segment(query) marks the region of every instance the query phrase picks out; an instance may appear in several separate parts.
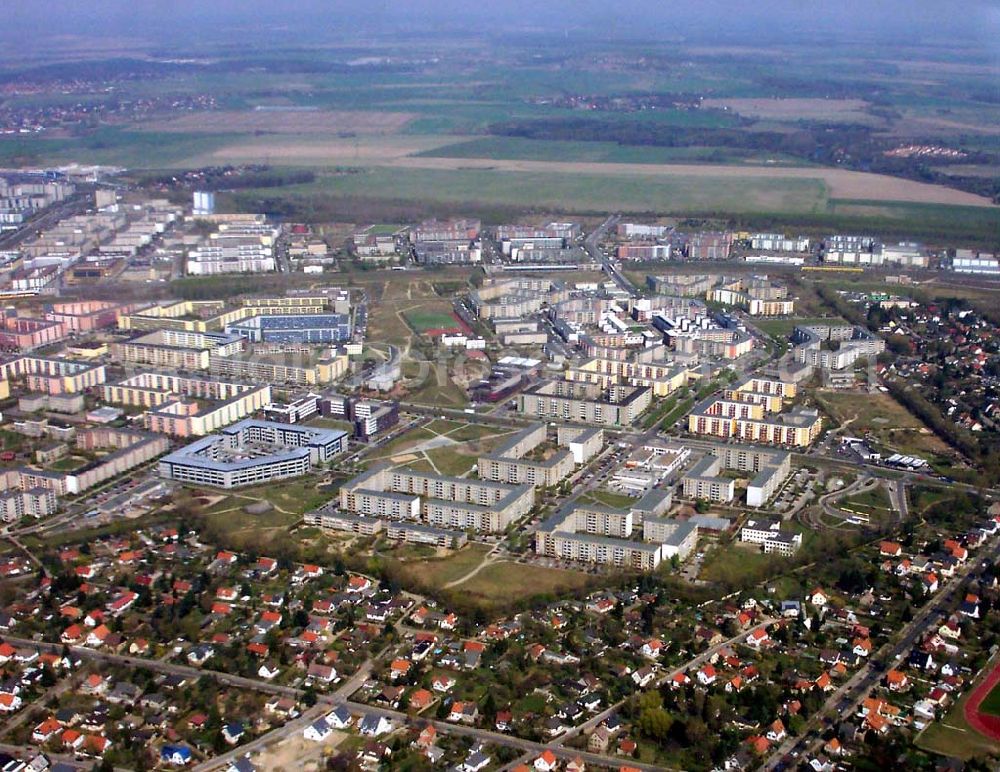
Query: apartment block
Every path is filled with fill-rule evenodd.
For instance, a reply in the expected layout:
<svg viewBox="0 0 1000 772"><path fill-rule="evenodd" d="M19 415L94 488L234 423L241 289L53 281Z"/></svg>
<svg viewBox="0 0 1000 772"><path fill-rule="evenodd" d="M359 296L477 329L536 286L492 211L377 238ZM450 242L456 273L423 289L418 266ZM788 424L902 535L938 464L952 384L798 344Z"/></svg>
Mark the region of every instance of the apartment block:
<svg viewBox="0 0 1000 772"><path fill-rule="evenodd" d="M367 517L337 510L309 512L303 514L305 525L317 526L325 529L353 533L363 536L373 536L384 530L385 523L380 519L372 517Z"/></svg>
<svg viewBox="0 0 1000 772"><path fill-rule="evenodd" d="M47 488L33 488L26 490L8 490L0 495L0 519L5 523L15 522L26 516L31 516L37 518L53 514L58 510L58 501L54 491Z"/></svg>
<svg viewBox="0 0 1000 772"><path fill-rule="evenodd" d="M78 302L56 303L46 309L46 318L51 321L61 323L67 332L80 333L86 333L101 329L116 327L118 315L130 313L134 308L134 304L121 304L103 301L82 301Z"/></svg>
<svg viewBox="0 0 1000 772"><path fill-rule="evenodd" d="M793 330L792 339L796 345L793 350L796 361L829 370L840 370L852 367L858 360L876 356L885 351L885 341L871 333L865 327L846 325L799 325Z"/></svg>
<svg viewBox="0 0 1000 772"><path fill-rule="evenodd" d="M223 333L205 333L174 330L159 330L122 342L111 344L111 356L118 361L133 364L143 364L172 369L195 370L205 370L209 368L211 354L223 357L241 352L246 344L243 338L237 335L227 335Z"/></svg>
<svg viewBox="0 0 1000 772"><path fill-rule="evenodd" d="M1 382L22 381L27 390L52 395L77 393L104 383L106 379L106 370L104 365L94 365L61 359L33 356L23 356L0 363Z"/></svg>
<svg viewBox="0 0 1000 772"><path fill-rule="evenodd" d="M25 352L56 343L66 338L68 331L62 322L42 318L12 315L0 316L0 348Z"/></svg>
<svg viewBox="0 0 1000 772"><path fill-rule="evenodd" d="M740 538L741 542L762 545L762 550L768 554L776 554L787 557L795 554L802 545L802 534L783 530L780 521L765 519L748 519L740 530Z"/></svg>
<svg viewBox="0 0 1000 772"><path fill-rule="evenodd" d="M545 454L538 451L547 440L547 430L545 424L536 424L517 433L495 451L478 459L478 473L481 478L511 484L528 484L537 487L553 486L571 474L578 458L588 458L595 453L594 446L599 450L603 430L584 430L571 435L564 433L557 443L564 447L577 438L574 449L552 449Z"/></svg>
<svg viewBox="0 0 1000 772"><path fill-rule="evenodd" d="M560 420L585 423L597 426L631 426L649 406L652 398L652 390L647 387L613 385L606 388L593 384L548 380L530 387L519 396L519 413L544 420Z"/></svg>
<svg viewBox="0 0 1000 772"><path fill-rule="evenodd" d="M582 465L598 454L604 445L604 429L596 428L589 429L577 427L559 426L557 430L557 443L568 448L572 454L575 465Z"/></svg>
<svg viewBox="0 0 1000 772"><path fill-rule="evenodd" d="M655 517L647 518L650 523L647 531L644 520L641 542L631 540L636 524L631 510L618 510L598 505L582 505L578 502L570 502L541 524L535 534L535 550L537 554L556 558L653 571L663 560L676 556L681 560L688 555L697 542L697 527L692 524Z"/></svg>
<svg viewBox="0 0 1000 772"><path fill-rule="evenodd" d="M336 351L315 361L311 352L302 353L286 352L275 354L258 353L259 349L255 347L241 354L227 355L214 351L210 352L208 368L212 375L243 380L308 387L332 383L347 374L350 360L346 354Z"/></svg>
<svg viewBox="0 0 1000 772"><path fill-rule="evenodd" d="M711 457L705 457L695 464L682 479L682 488L684 496L694 499L701 499L717 503L727 503L733 500L735 493L735 481L731 478L720 476L721 466L719 459Z"/></svg>
<svg viewBox="0 0 1000 772"><path fill-rule="evenodd" d="M380 465L372 468L342 486L340 490L340 508L344 511L358 513L371 504L373 493L391 493L419 497L420 513L426 523L435 527L464 530L469 529L485 532L499 532L529 512L534 504L534 488L528 484L510 485L484 480L447 477L400 467L394 468Z"/></svg>
<svg viewBox="0 0 1000 772"><path fill-rule="evenodd" d="M564 374L565 380L573 382L595 384L605 389L615 385L624 384L651 389L652 396L661 397L667 396L688 383L689 369L674 362L662 360L649 360L633 357L623 360L604 357L594 357L568 369Z"/></svg>
<svg viewBox="0 0 1000 772"><path fill-rule="evenodd" d="M165 373L145 372L115 384L106 384L101 388L104 402L146 409L146 426L149 430L180 437L203 436L244 418L262 409L271 402L271 384L254 385L187 377Z"/></svg>
<svg viewBox="0 0 1000 772"><path fill-rule="evenodd" d="M92 463L71 473L61 473L25 467L0 473L0 490L46 488L58 496L80 493L98 484L152 460L169 449L169 441L164 437L131 430L103 427L75 432L75 443L78 448L86 452L110 451Z"/></svg>
<svg viewBox="0 0 1000 772"><path fill-rule="evenodd" d="M695 407L688 417L688 429L691 433L727 439L731 438L745 441L796 447L807 447L817 439L822 428L822 421L817 410L799 407L784 413L763 415L763 406L740 402L731 402L710 397Z"/></svg>

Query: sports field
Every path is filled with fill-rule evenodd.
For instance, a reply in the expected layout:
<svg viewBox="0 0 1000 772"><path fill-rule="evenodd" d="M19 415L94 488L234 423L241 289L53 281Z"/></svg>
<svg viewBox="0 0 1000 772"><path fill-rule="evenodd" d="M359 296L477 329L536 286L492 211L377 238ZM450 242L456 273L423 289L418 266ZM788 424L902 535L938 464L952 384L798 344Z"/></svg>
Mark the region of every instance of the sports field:
<svg viewBox="0 0 1000 772"><path fill-rule="evenodd" d="M995 665L982 682L978 684L971 694L964 706L964 717L971 727L983 735L993 740L1000 740L1000 665Z"/></svg>
<svg viewBox="0 0 1000 772"><path fill-rule="evenodd" d="M987 715L1000 717L1000 682L989 691L989 692L979 705L979 711Z"/></svg>
<svg viewBox="0 0 1000 772"><path fill-rule="evenodd" d="M464 329L459 320L451 314L442 312L419 310L411 310L403 313L408 323L420 334L426 334L432 332L451 331L460 332Z"/></svg>

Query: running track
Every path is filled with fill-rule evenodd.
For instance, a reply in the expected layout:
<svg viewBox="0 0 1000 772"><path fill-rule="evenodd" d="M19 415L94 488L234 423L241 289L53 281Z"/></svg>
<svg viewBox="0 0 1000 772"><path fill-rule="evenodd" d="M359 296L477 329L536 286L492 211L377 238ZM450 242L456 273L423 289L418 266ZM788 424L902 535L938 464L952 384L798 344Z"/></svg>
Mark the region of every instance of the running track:
<svg viewBox="0 0 1000 772"><path fill-rule="evenodd" d="M981 713L979 708L984 699L1000 681L1000 663L993 668L985 680L980 683L973 691L964 706L963 711L965 719L976 731L991 739L1000 741L1000 717Z"/></svg>

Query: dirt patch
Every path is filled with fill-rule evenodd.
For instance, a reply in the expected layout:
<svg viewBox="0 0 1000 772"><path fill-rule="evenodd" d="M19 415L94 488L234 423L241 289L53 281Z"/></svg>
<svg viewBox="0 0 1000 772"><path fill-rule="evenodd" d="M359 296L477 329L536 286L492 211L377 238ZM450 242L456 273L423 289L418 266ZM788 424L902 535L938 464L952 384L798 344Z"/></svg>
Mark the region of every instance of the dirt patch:
<svg viewBox="0 0 1000 772"><path fill-rule="evenodd" d="M412 113L398 112L355 111L325 111L251 110L247 111L218 111L194 113L139 127L144 129L165 132L210 133L320 134L324 133L347 134L389 134L398 132L414 117Z"/></svg>
<svg viewBox="0 0 1000 772"><path fill-rule="evenodd" d="M344 732L334 732L327 741L320 743L306 740L300 731L287 739L268 748L257 755L253 760L257 769L263 772L284 772L291 769L296 769L305 772L322 769L324 765L321 763L325 755L329 755L347 736Z"/></svg>

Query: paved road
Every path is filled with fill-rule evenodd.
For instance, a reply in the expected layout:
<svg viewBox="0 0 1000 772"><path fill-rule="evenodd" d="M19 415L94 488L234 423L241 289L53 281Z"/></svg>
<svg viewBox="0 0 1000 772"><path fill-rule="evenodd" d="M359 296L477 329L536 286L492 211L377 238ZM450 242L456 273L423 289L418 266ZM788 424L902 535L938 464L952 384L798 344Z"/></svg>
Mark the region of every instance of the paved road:
<svg viewBox="0 0 1000 772"><path fill-rule="evenodd" d="M273 743L279 742L287 737L302 731L312 723L331 711L331 706L327 703L318 703L297 718L292 720L249 742L232 749L218 756L213 757L192 768L197 772L204 772L217 769L226 769L229 764L242 757L255 754L260 752Z"/></svg>
<svg viewBox="0 0 1000 772"><path fill-rule="evenodd" d="M601 225L587 236L583 243L584 248L594 261L600 263L605 273L624 291L633 297L637 297L641 294L628 278L614 267L614 261L600 249L599 243L605 233L621 219L619 215L611 215Z"/></svg>
<svg viewBox="0 0 1000 772"><path fill-rule="evenodd" d="M570 748L565 748L553 743L544 743L532 741L484 729L454 724L433 719L414 719L401 712L347 701L346 706L354 713L362 713L383 716L397 723L411 721L419 725L431 724L441 732L471 738L478 741L512 748L536 755L547 749L561 759L570 760L579 757L589 764L599 766L618 766L620 762L610 757ZM667 769L667 767L642 764L629 759L628 764L634 768L650 772Z"/></svg>
<svg viewBox="0 0 1000 772"><path fill-rule="evenodd" d="M682 664L660 675L647 690L657 688L672 679L678 674L698 669L708 661L711 657L727 647L731 646L744 639L750 633L758 629L764 628L776 622L776 618L768 617L757 624L720 643ZM626 697L593 717L587 721L561 735L552 745L561 745L571 738L595 729L598 725L612 714L619 710L630 697Z"/></svg>
<svg viewBox="0 0 1000 772"><path fill-rule="evenodd" d="M154 671L172 675L179 675L195 679L207 676L227 685L248 689L275 695L298 697L303 694L303 690L256 679L215 671L144 658L99 651L81 646L69 646L70 651L81 658ZM1 638L12 645L32 647L44 652L62 653L63 644L43 642L6 635Z"/></svg>
<svg viewBox="0 0 1000 772"><path fill-rule="evenodd" d="M25 760L30 760L41 753L37 747L22 746L0 743L0 751L11 755L17 758ZM52 762L62 762L73 765L74 768L81 767L81 761L72 755L45 751L45 756ZM128 768L114 767L115 772L135 772Z"/></svg>
<svg viewBox="0 0 1000 772"><path fill-rule="evenodd" d="M908 656L914 645L938 623L941 617L957 600L957 596L971 573L978 567L983 559L996 560L1000 555L1000 539L994 537L987 550L983 551L961 569L918 611L913 620L900 631L897 638L869 657L868 662L826 700L821 710L817 711L803 734L818 727L820 718L825 714L833 712L842 717L852 715L857 707L884 675L885 671ZM810 743L800 735L789 738L776 749L762 768L772 770L794 749L798 749L801 757L807 758L816 751L823 742L820 738ZM875 662L884 662L885 668L876 668Z"/></svg>

